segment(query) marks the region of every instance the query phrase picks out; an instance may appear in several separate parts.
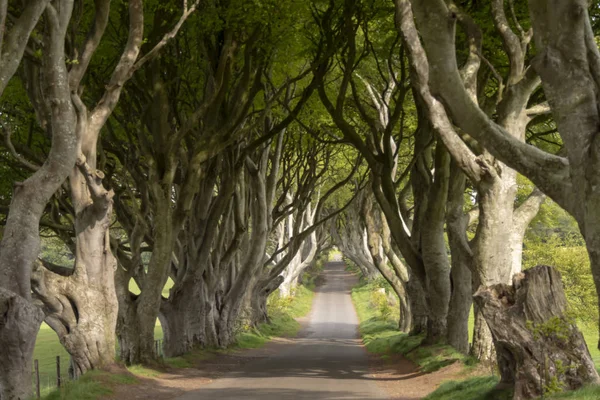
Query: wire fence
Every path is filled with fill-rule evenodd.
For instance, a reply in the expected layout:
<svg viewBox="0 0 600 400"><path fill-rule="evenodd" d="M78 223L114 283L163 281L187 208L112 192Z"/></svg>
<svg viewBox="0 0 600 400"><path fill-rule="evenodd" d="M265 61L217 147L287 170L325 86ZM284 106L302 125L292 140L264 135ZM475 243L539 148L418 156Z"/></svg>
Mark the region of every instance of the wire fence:
<svg viewBox="0 0 600 400"><path fill-rule="evenodd" d="M72 360L68 357L57 356L51 359L35 359L32 374L32 387L35 398L39 399L56 389L59 389L67 383L79 378L76 373L77 369L73 367ZM160 358L164 358L163 344L163 340L154 340L154 351L156 356Z"/></svg>

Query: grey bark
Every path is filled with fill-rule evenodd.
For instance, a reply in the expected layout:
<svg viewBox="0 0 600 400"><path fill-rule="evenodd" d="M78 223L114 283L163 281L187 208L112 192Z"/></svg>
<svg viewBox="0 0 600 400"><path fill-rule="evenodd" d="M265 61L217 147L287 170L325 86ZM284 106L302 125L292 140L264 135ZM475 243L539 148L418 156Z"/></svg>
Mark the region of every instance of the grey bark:
<svg viewBox="0 0 600 400"><path fill-rule="evenodd" d="M32 277L34 297L44 303L45 320L57 334L62 344L72 357L74 373L77 377L91 369L107 367L115 361L115 332L117 319L118 305L115 289L114 273L117 267L116 260L110 249L109 227L111 222L113 192L105 190L102 184L103 174L90 166L83 157L76 162L81 174L73 174L70 181L74 185L86 184L83 196L72 200L77 204L75 225L77 249L74 268L67 274L55 273L39 262ZM77 191L72 189L72 195L76 196Z"/></svg>
<svg viewBox="0 0 600 400"><path fill-rule="evenodd" d="M565 297L560 275L556 269L546 266L538 266L514 276L512 285L501 284L480 288L475 295L475 301L481 310L488 323L494 338L501 378L500 385L514 389L513 400L537 398L545 393L547 387L556 384L566 390L574 390L589 384L600 384L600 378L589 353L583 336L573 321L567 317L567 301Z"/></svg>
<svg viewBox="0 0 600 400"><path fill-rule="evenodd" d="M485 150L478 158L458 136L449 120L443 105L433 96L429 85L437 79L437 73L430 76L428 61L416 35L410 4L405 1L396 1L398 25L410 49L410 56L413 69L413 85L426 106L434 126L460 167L475 185L478 194L479 220L476 236L468 248L458 240L455 245L464 247L461 251L472 254L473 275L476 286L508 282L513 273L520 271L523 236L527 225L536 214L543 199L535 195L528 200L529 204L518 211L513 208L516 191L516 172L497 160ZM531 36L523 31L521 40L517 40L506 21L502 1L496 1L491 8L497 30L503 36L511 64L507 88L499 88L502 98L497 108L498 126L503 129L509 141L515 146L523 148L525 129L530 120L526 108L529 97L538 84L534 76L524 74L525 59L524 54ZM447 11L453 13L457 21L464 27L469 39L469 57L460 72L455 66L453 77L460 79L463 97L472 104L477 105L477 73L480 64L481 32L471 19L452 4ZM485 360L492 360L492 354L486 350L492 348L485 326L481 326L484 320L479 317L476 321L473 352ZM420 3L417 9L417 19L422 18L425 12ZM426 51L432 49L425 43ZM504 250L508 244L510 251Z"/></svg>
<svg viewBox="0 0 600 400"><path fill-rule="evenodd" d="M11 29L7 29L8 6L9 0L1 0L0 5L0 95L2 95L11 78L15 74L27 47L29 38L50 1L48 0L34 0L26 2L24 8L19 16L12 25Z"/></svg>
<svg viewBox="0 0 600 400"><path fill-rule="evenodd" d="M448 191L449 167L449 156L442 143L438 143L435 153L435 168L434 179L429 190L426 214L421 229L421 246L428 284L429 315L425 343L431 344L446 341L447 337L447 319L451 294L450 279L450 268L444 236L445 208Z"/></svg>
<svg viewBox="0 0 600 400"><path fill-rule="evenodd" d="M395 255L391 249L389 229L385 220L379 208L375 205L371 194L367 192L363 196L358 198L363 203L360 212L361 217L366 227L367 240L373 263L380 273L392 287L398 298L400 311L399 326L399 330L403 332L410 333L413 322L413 314L407 292L407 283L409 279L409 274L407 269ZM388 259L388 255L392 257Z"/></svg>
<svg viewBox="0 0 600 400"><path fill-rule="evenodd" d="M39 223L47 202L64 181L73 167L76 157L76 140L75 131L76 115L71 99L64 56L64 41L73 5L72 1L61 1L59 10L49 5L46 10L49 33L46 38L46 50L44 54L44 81L47 85L47 105L51 111L52 146L45 162L33 175L23 182L16 184L0 248L0 308L5 316L0 323L0 346L8 351L7 357L0 357L0 398L12 400L29 398L31 390L31 364L36 335L43 318L43 312L31 303L31 269L40 249Z"/></svg>
<svg viewBox="0 0 600 400"><path fill-rule="evenodd" d="M351 206L348 212L341 215L336 219L335 224L332 224L330 231L334 241L344 256L351 260L361 271L361 273L366 280L374 280L378 275L378 271L371 261L366 240L366 234L360 218L354 218L358 210Z"/></svg>
<svg viewBox="0 0 600 400"><path fill-rule="evenodd" d="M469 265L472 261L472 257L467 240L466 234L468 219L464 212L464 195L466 178L455 162L451 163L446 223L451 256L451 271L452 291L448 315L448 343L459 351L466 354L469 350L468 320L472 302L473 285L471 272Z"/></svg>

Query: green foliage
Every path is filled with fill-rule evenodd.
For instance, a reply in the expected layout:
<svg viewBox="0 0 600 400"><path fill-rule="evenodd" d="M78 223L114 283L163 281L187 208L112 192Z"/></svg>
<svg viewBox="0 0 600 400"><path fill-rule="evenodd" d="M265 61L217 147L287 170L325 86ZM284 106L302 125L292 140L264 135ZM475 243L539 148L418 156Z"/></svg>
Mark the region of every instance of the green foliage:
<svg viewBox="0 0 600 400"><path fill-rule="evenodd" d="M540 339L545 340L553 338L566 342L571 334L571 328L575 321L574 317L570 316L561 317L555 316L542 323L535 323L531 321L527 321L526 324L527 329L533 333L536 340Z"/></svg>
<svg viewBox="0 0 600 400"><path fill-rule="evenodd" d="M326 262L329 261L330 257L328 252L324 252L319 254L315 259L311 265L303 271L299 279L301 286L297 287L300 288L307 289L313 291L317 285L318 280L322 273Z"/></svg>
<svg viewBox="0 0 600 400"><path fill-rule="evenodd" d="M68 267L72 267L74 264L75 257L65 244L58 237L47 237L42 239L40 257L44 260L57 265Z"/></svg>
<svg viewBox="0 0 600 400"><path fill-rule="evenodd" d="M533 332L535 340L541 340L541 343L545 343L550 340L558 340L567 345L570 337L573 332L572 327L575 323L575 319L570 315L561 317L555 316L542 323L533 323L531 320L526 322L527 329ZM554 366L554 372L550 370L550 361L546 355L544 363L538 367L540 375L543 377L544 393L548 395L562 392L565 388L564 382L561 382L560 377L564 375L570 369L576 369L580 366L576 363L568 366L563 365L562 360L556 360L553 362Z"/></svg>
<svg viewBox="0 0 600 400"><path fill-rule="evenodd" d="M387 295L386 295L385 291L378 290L371 292L370 302L373 308L377 309L379 313L381 318L386 321L391 317L392 313L392 309L390 306Z"/></svg>
<svg viewBox="0 0 600 400"><path fill-rule="evenodd" d="M525 269L541 264L554 266L560 271L570 311L577 320L586 323L598 324L598 314L597 297L593 279L591 273L589 260L586 248L580 236L573 234L563 237L558 232L544 238L530 237L525 241L523 257L523 265Z"/></svg>

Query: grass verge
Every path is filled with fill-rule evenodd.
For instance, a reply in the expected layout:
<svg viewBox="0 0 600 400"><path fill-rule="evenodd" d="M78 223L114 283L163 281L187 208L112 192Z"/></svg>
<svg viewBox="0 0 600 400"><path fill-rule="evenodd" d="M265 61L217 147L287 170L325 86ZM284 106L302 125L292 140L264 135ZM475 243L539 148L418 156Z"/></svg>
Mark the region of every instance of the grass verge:
<svg viewBox="0 0 600 400"><path fill-rule="evenodd" d="M462 362L466 365L474 364L472 359L454 350L451 346L441 345L422 346L423 336L411 336L398 331L398 323L399 313L397 303L394 302L395 295L387 283L378 279L377 281L360 285L352 290L352 298L360 321L359 332L368 351L374 353L382 355L384 359L393 354L401 354L417 364L423 372L432 372L458 361Z"/></svg>
<svg viewBox="0 0 600 400"><path fill-rule="evenodd" d="M102 396L110 395L112 392L112 387L116 385L127 384L133 384L137 383L137 379L130 374L124 373L112 373L100 371L90 371L76 381L67 382L60 390L56 390L43 397L46 400L94 400Z"/></svg>

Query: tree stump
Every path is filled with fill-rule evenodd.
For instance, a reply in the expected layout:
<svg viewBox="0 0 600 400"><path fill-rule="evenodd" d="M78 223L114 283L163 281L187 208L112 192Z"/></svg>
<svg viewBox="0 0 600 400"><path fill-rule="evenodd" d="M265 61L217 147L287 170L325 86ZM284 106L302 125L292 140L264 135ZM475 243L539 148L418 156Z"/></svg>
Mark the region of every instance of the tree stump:
<svg viewBox="0 0 600 400"><path fill-rule="evenodd" d="M547 393L562 390L575 390L587 384L599 384L600 380L582 334L567 313L567 305L560 274L557 270L549 266L540 265L513 276L513 286L502 284L479 288L474 297L492 333L501 377L500 386L514 389L514 400L536 398Z"/></svg>

